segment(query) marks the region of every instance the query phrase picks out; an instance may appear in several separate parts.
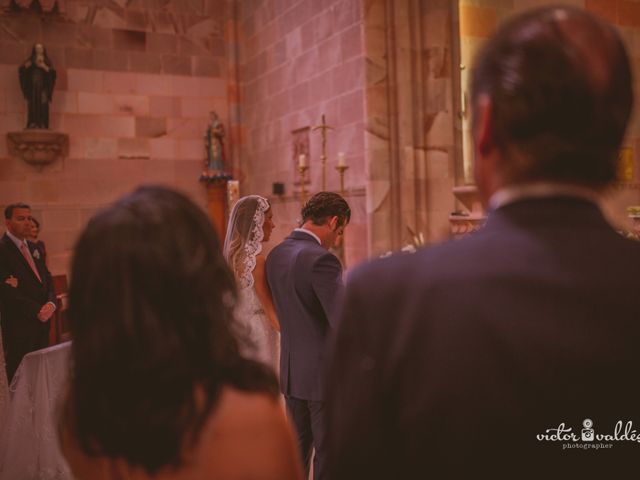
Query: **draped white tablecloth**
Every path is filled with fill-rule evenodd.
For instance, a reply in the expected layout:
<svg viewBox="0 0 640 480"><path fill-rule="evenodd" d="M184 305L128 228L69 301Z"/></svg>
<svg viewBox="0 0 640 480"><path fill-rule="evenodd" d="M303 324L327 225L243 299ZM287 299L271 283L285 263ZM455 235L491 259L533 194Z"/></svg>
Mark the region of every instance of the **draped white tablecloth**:
<svg viewBox="0 0 640 480"><path fill-rule="evenodd" d="M60 452L57 434L57 422L58 410L66 385L69 368L70 342L58 345L27 354L23 359L10 385L10 402L3 429L0 433L0 480L71 480L72 476L68 467Z"/></svg>
<svg viewBox="0 0 640 480"><path fill-rule="evenodd" d="M0 327L0 432L4 431L3 430L4 421L9 405L9 392L6 373L6 368L2 340L2 332Z"/></svg>

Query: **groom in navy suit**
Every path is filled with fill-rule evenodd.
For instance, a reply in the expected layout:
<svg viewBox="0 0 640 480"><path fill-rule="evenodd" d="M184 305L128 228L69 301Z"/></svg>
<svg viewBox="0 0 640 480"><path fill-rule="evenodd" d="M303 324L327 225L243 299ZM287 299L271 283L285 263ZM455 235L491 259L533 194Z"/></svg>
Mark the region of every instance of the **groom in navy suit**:
<svg viewBox="0 0 640 480"><path fill-rule="evenodd" d="M5 213L6 232L0 240L0 317L6 362L7 376L10 382L24 354L46 347L48 343L49 321L56 308L56 302L51 277L40 251L36 245L26 240L32 229L30 206L22 203L7 205Z"/></svg>
<svg viewBox="0 0 640 480"><path fill-rule="evenodd" d="M351 214L348 204L340 195L329 192L320 192L313 196L302 208L302 227L294 230L289 237L271 251L266 260L266 272L281 328L280 384L286 401L288 414L295 425L299 445L305 467L308 473L311 448L315 447L314 468L315 480L325 478L324 413L324 387L325 344L329 334L336 326L337 305L342 290L342 268L339 259L328 251L343 233Z"/></svg>
<svg viewBox="0 0 640 480"><path fill-rule="evenodd" d="M331 480L410 478L535 478L594 478L594 464L607 464L606 478L638 470L640 411L640 243L624 238L610 226L601 211L601 193L616 179L618 155L633 104L631 66L618 31L587 11L565 6L540 8L507 20L476 57L471 88L475 181L489 214L484 227L468 237L409 254L400 254L359 267L349 277L327 385L328 471Z"/></svg>

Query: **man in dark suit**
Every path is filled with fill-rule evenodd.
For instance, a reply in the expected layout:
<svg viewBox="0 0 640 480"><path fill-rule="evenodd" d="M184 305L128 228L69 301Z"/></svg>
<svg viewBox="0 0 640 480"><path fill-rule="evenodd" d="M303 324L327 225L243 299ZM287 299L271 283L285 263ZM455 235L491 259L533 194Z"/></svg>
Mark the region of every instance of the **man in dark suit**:
<svg viewBox="0 0 640 480"><path fill-rule="evenodd" d="M350 218L350 209L347 203L340 195L329 192L320 192L312 197L302 208L302 225L271 251L266 260L266 273L281 328L281 348L280 377L281 389L285 397L288 413L296 428L299 445L305 467L308 473L312 445L315 449L314 466L314 478L319 479L324 478L324 408L323 369L325 361L325 345L328 334L336 325L337 305L342 287L342 268L339 259L328 251L342 234Z"/></svg>
<svg viewBox="0 0 640 480"><path fill-rule="evenodd" d="M608 477L619 467L637 467L640 423L640 386L637 379L640 366L640 243L623 238L612 229L600 211L601 192L616 178L617 157L633 103L630 64L618 32L586 11L567 7L546 7L509 19L481 49L473 72L472 91L475 173L478 190L489 212L485 227L469 237L409 254L400 254L362 266L350 275L328 375L327 398L328 473L331 479L446 478L528 478L543 469L550 478L560 478L560 471L591 478L594 462L609 461ZM620 420L619 439L613 438Z"/></svg>
<svg viewBox="0 0 640 480"><path fill-rule="evenodd" d="M26 240L32 229L30 206L17 202L6 207L5 212L6 232L0 240L0 277L3 281L0 285L0 309L4 350L6 359L7 376L10 382L23 356L27 353L46 347L48 343L49 320L56 308L55 297L50 274L39 251L34 244Z"/></svg>

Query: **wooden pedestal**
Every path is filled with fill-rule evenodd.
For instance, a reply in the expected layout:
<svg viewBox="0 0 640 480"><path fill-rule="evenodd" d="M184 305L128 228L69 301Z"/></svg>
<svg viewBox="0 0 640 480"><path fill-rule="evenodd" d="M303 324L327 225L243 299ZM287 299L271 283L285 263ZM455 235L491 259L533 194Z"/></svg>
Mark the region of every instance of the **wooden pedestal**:
<svg viewBox="0 0 640 480"><path fill-rule="evenodd" d="M209 216L219 236L221 247L225 238L227 221L226 214L227 210L226 205L226 201L227 181L221 181L212 182L206 185L208 202L208 208Z"/></svg>

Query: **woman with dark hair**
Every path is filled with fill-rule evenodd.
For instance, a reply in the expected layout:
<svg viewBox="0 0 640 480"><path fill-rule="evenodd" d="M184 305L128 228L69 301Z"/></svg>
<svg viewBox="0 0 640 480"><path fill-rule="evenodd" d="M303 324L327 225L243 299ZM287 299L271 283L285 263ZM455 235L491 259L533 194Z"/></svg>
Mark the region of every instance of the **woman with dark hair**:
<svg viewBox="0 0 640 480"><path fill-rule="evenodd" d="M56 73L44 47L40 42L33 46L32 51L30 56L19 69L19 74L21 89L28 106L28 116L26 129L42 128L49 128L49 104L51 101L56 78Z"/></svg>
<svg viewBox="0 0 640 480"><path fill-rule="evenodd" d="M44 262L47 263L46 256L46 247L43 241L39 239L39 235L41 230L39 221L35 217L31 217L32 228L31 229L31 234L27 239L34 244L37 251L37 255L41 256Z"/></svg>
<svg viewBox="0 0 640 480"><path fill-rule="evenodd" d="M161 187L142 187L93 218L78 241L73 260L68 312L73 340L71 383L61 422L61 444L76 479L199 479L212 478L301 479L301 474L291 434L278 401L277 383L273 373L260 363L242 357L232 331L236 294L234 279L223 258L217 236L204 213L183 195Z"/></svg>

